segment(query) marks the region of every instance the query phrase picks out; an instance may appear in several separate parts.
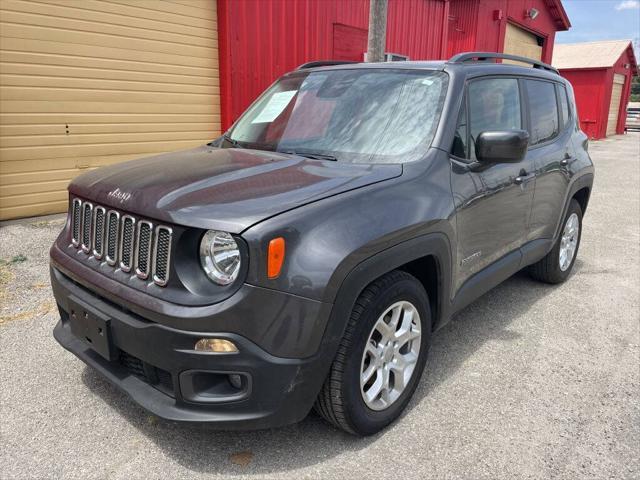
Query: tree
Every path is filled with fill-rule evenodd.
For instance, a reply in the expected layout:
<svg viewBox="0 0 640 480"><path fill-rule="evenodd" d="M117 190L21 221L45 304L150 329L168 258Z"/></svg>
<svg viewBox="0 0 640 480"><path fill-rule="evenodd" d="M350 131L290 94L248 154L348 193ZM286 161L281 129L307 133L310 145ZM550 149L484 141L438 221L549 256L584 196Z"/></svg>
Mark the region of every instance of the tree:
<svg viewBox="0 0 640 480"><path fill-rule="evenodd" d="M636 102L640 102L640 76L636 76L632 78L631 90L630 101Z"/></svg>

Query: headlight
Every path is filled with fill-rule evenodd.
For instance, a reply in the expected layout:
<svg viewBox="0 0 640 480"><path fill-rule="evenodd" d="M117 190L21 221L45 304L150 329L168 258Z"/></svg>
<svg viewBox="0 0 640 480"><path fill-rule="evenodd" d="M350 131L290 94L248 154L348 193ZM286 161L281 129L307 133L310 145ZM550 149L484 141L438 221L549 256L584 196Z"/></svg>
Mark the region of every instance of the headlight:
<svg viewBox="0 0 640 480"><path fill-rule="evenodd" d="M214 282L220 285L227 285L233 283L237 278L239 273L241 261L241 257L239 248L236 242L229 233L212 230L208 230L202 238L200 245L200 260L202 267L209 278Z"/></svg>

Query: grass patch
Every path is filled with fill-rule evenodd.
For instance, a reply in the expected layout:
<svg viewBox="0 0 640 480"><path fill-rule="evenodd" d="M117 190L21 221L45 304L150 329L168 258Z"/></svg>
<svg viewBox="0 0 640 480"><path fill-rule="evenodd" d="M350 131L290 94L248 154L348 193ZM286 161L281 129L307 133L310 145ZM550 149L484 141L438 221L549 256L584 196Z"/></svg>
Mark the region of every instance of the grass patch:
<svg viewBox="0 0 640 480"><path fill-rule="evenodd" d="M19 254L12 257L12 258L8 260L0 259L0 266L8 266L27 261L28 259L25 255Z"/></svg>

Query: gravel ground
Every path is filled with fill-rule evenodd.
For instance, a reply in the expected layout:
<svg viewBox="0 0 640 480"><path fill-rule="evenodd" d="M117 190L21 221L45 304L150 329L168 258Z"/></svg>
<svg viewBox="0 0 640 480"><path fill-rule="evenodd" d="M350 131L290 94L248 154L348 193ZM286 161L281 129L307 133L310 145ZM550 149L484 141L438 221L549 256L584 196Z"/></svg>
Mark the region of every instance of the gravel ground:
<svg viewBox="0 0 640 480"><path fill-rule="evenodd" d="M372 438L358 439L336 431L313 415L298 425L270 431L227 433L166 423L144 412L55 342L50 333L58 317L48 285L47 251L62 225L63 219L6 225L0 229L0 408L0 477L5 478L206 478L211 477L338 478L371 476L378 479L437 478L640 478L640 192L640 135L630 134L590 145L597 171L595 188L584 224L584 235L573 278L557 288L539 284L520 273L471 305L435 336L427 371L406 414L392 427Z"/></svg>

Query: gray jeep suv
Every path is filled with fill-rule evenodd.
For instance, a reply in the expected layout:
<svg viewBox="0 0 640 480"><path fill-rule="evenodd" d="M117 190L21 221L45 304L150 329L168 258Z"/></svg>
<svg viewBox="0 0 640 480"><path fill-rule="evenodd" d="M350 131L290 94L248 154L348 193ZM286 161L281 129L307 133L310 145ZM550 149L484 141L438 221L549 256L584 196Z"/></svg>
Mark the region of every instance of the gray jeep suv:
<svg viewBox="0 0 640 480"><path fill-rule="evenodd" d="M575 261L594 173L585 135L580 130L571 86L550 66L525 58L477 52L457 55L448 61L369 64L314 62L287 74L270 87L223 136L202 147L106 167L80 176L71 183L68 222L51 250L51 281L61 318L54 331L57 341L154 414L169 420L212 423L222 428L265 428L300 421L314 407L328 422L357 435L374 434L398 417L406 406L422 374L432 334L463 307L524 267L538 280L554 284L567 280ZM523 61L528 67L496 62L498 58Z"/></svg>

